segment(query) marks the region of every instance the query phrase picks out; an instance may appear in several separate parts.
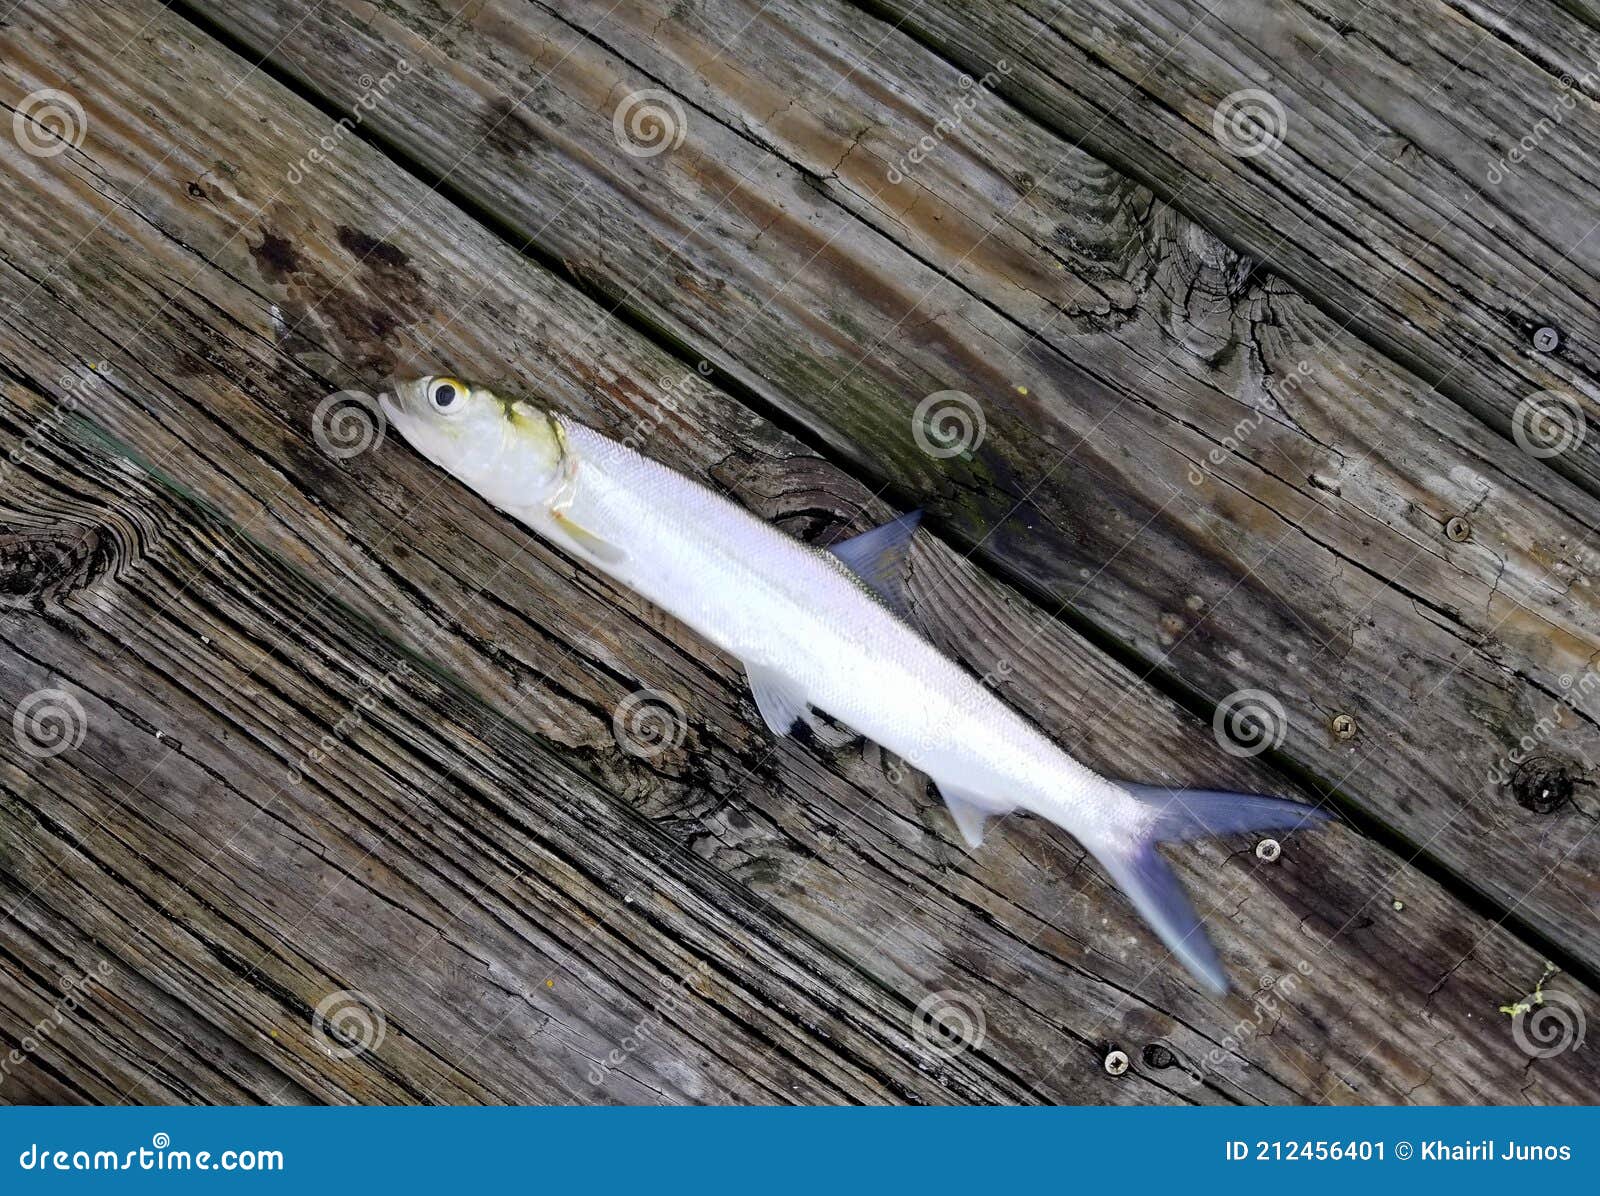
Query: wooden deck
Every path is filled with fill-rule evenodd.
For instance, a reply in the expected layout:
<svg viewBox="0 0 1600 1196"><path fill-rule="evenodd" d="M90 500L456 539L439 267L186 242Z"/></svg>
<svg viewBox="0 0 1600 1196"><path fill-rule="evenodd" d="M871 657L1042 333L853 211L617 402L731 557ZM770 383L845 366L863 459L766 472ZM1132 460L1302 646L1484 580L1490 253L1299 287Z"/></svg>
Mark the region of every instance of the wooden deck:
<svg viewBox="0 0 1600 1196"><path fill-rule="evenodd" d="M0 1102L1587 1102L1600 1101L1600 1052L1583 1038L1600 982L1600 432L1600 78L1600 19L1588 4L1465 0L1283 2L578 0L5 0L0 40L0 715ZM801 538L827 543L914 505L927 510L911 577L918 626L1079 757L1115 777L1285 793L1338 810L1341 824L1262 846L1248 838L1171 851L1240 990L1219 1001L1195 987L1071 838L1036 820L1009 819L969 854L924 778L874 745L775 742L759 721L737 661L528 534L379 430L360 396L437 365L550 403L717 487ZM1225 733L1239 709L1268 712L1265 752ZM967 435L923 400L960 391Z"/></svg>

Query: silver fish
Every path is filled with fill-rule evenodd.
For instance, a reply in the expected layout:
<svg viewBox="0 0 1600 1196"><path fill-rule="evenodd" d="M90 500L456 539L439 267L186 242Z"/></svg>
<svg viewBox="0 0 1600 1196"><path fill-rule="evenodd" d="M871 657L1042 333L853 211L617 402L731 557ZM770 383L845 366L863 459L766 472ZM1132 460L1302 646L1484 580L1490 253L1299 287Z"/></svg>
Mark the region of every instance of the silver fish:
<svg viewBox="0 0 1600 1196"><path fill-rule="evenodd" d="M826 550L802 544L698 483L556 412L443 375L406 381L381 401L388 419L417 451L554 544L659 605L745 665L756 704L774 734L789 734L805 723L826 735L818 710L922 768L935 781L966 844L979 848L988 819L1022 809L1060 825L1093 853L1174 955L1212 992L1226 992L1227 976L1186 895L1155 847L1162 842L1266 829L1290 829L1328 817L1319 809L1274 797L1154 787L1110 780L1081 764L923 638L906 619L901 589L903 559L917 523L913 513Z"/></svg>

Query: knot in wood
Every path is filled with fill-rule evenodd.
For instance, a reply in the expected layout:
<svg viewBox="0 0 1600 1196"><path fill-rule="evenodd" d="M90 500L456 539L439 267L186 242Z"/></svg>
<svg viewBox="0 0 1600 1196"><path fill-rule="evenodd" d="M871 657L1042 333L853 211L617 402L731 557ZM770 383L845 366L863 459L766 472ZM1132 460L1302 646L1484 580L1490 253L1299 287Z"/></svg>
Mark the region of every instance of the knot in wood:
<svg viewBox="0 0 1600 1196"><path fill-rule="evenodd" d="M1536 757L1521 763L1511 777L1512 793L1518 804L1534 813L1550 815L1571 799L1575 783L1566 763L1550 757Z"/></svg>
<svg viewBox="0 0 1600 1196"><path fill-rule="evenodd" d="M46 531L14 532L0 526L0 603L28 601L49 595L59 596L87 586L105 569L109 559L98 528L65 528Z"/></svg>

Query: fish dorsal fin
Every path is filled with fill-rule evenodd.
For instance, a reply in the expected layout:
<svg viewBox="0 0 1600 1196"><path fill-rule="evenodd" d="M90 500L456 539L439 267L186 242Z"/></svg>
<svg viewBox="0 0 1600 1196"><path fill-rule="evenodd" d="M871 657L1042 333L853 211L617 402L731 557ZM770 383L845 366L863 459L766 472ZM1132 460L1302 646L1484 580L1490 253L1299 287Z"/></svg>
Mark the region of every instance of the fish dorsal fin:
<svg viewBox="0 0 1600 1196"><path fill-rule="evenodd" d="M982 846L987 821L992 817L1008 811L995 808L993 803L982 800L958 787L936 782L940 792L958 829L969 848L975 850Z"/></svg>
<svg viewBox="0 0 1600 1196"><path fill-rule="evenodd" d="M910 613L905 586L906 563L913 535L922 515L921 510L914 510L869 531L834 545L829 549L888 606L904 618Z"/></svg>
<svg viewBox="0 0 1600 1196"><path fill-rule="evenodd" d="M828 747L839 747L853 740L854 734L822 724L810 708L802 690L778 671L761 666L747 665L746 669L754 699L764 721L773 733L780 736L794 734L800 724L807 726L818 741Z"/></svg>

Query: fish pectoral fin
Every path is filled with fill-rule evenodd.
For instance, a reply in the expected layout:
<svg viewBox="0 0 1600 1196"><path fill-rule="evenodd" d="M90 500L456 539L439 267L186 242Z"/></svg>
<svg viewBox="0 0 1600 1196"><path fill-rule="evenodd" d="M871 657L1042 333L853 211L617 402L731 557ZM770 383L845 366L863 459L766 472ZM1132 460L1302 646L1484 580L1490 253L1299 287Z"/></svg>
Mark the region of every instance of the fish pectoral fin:
<svg viewBox="0 0 1600 1196"><path fill-rule="evenodd" d="M746 669L754 699L764 721L775 734L781 736L794 734L801 725L807 726L818 741L828 747L841 747L855 738L854 733L832 727L822 722L810 708L803 690L780 672L763 666L747 665Z"/></svg>
<svg viewBox="0 0 1600 1196"><path fill-rule="evenodd" d="M913 535L922 515L921 510L914 510L876 528L829 547L829 551L840 560L887 605L903 618L910 615L905 583L906 567Z"/></svg>
<svg viewBox="0 0 1600 1196"><path fill-rule="evenodd" d="M626 559L626 554L619 548L591 532L559 510L550 510L550 517L554 525L575 545L589 555L608 565L615 565Z"/></svg>
<svg viewBox="0 0 1600 1196"><path fill-rule="evenodd" d="M975 850L982 846L987 820L1007 811L996 809L992 802L985 801L955 786L935 781L958 829L969 848Z"/></svg>

